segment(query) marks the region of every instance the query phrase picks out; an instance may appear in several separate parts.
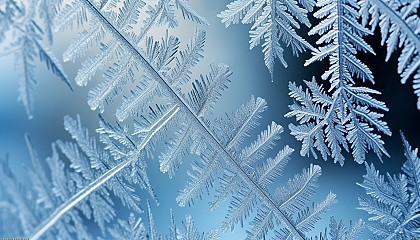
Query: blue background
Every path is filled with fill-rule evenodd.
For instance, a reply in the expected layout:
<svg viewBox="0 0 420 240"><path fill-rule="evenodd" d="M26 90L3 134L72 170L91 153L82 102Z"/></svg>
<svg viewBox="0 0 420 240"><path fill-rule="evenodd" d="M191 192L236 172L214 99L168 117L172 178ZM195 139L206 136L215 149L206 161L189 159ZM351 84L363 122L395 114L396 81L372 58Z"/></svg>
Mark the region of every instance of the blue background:
<svg viewBox="0 0 420 240"><path fill-rule="evenodd" d="M367 213L355 209L358 205L357 195L364 194L363 189L357 186L355 182L362 182L365 167L354 162L349 154L343 167L333 163L330 158L326 163L321 159L316 160L311 157L303 157L299 155L300 143L294 139L287 127L289 123L295 123L294 118L284 118L292 101L288 94L288 81L294 81L301 85L304 79L309 80L314 75L320 83L320 76L328 67L327 61L315 63L308 67L303 67L303 62L311 56L309 52L302 54L298 58L291 55L290 49L284 50L290 67L284 68L280 63L276 64L273 83L264 64L261 46L249 51L249 25L231 25L227 30L216 15L224 10L229 1L195 1L191 2L192 7L209 21L210 26L199 26L207 31L204 59L194 69L192 78L198 78L199 74L208 72L208 64L222 62L230 66L232 73L231 84L215 107L213 115L220 115L226 112L230 113L252 95L266 99L269 107L259 125L245 146L254 140L257 134L273 121L282 125L285 130L276 147L266 156L272 156L287 144L295 149L279 185L285 184L287 179L307 168L310 163L321 165L323 173L319 180L319 187L313 201L319 203L330 191L337 194L338 201L316 226L314 234L321 232L329 223L329 216L333 215L347 224L350 219L367 219ZM23 165L31 165L23 135L29 133L39 155L42 160L51 154L50 144L58 139L71 140L63 128L63 116L80 114L84 126L89 128L92 135L98 126L97 113L90 110L86 102L87 91L102 80L101 74L97 74L93 83L84 88L76 86L74 80L81 61L63 63L64 70L68 75L75 92L72 92L61 82L48 72L43 64L38 62L36 75L38 80L34 119L28 120L23 105L16 101L18 93L17 75L14 69L14 57L10 56L1 59L0 94L0 153L3 157L7 152L10 157L11 167L23 183L29 183ZM384 93L378 98L386 103L390 110L384 117L393 133L392 137L382 136L391 158L384 157L382 164L372 152L367 156L367 163L373 163L382 172L398 173L404 161L403 148L398 130L402 130L413 147L420 147L420 112L416 108L416 100L410 82L403 86L396 71L399 52L393 54L389 62L385 62L385 48L380 46L379 31L375 35L367 38L377 55L359 54L358 57L369 66L375 77L376 84L368 86ZM168 233L169 209L173 208L178 224L187 212L192 215L201 232L220 227L228 206L228 200L216 212L209 212L207 204L212 198L206 195L202 201L197 200L195 206L182 208L178 207L175 200L179 190L183 189L187 179L186 173L192 158L185 161L177 175L171 180L160 171L157 159L148 159L148 172L161 204L157 206L152 201L152 209L158 232ZM54 53L60 60L71 39L75 37L78 30L55 33ZM193 24L187 25L182 22L181 27L172 32L185 44L196 29ZM223 239L245 239L245 230L236 225L234 232L221 235ZM141 191L142 207L146 209L147 192ZM306 36L307 28L302 27L301 35ZM369 234L367 229L361 239L366 239ZM148 219L145 213L140 215L144 220ZM316 38L307 37L313 44Z"/></svg>

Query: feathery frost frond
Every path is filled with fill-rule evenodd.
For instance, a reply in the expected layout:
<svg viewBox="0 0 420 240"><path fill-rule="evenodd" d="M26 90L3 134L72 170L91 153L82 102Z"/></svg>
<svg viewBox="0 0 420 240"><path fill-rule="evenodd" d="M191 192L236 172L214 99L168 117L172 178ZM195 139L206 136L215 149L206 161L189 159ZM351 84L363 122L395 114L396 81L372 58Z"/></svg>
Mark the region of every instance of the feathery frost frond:
<svg viewBox="0 0 420 240"><path fill-rule="evenodd" d="M382 153L389 157L380 134L374 132L374 127L378 131L390 136L391 132L386 122L382 121L383 114L375 110L389 111L384 103L375 99L371 95L381 93L366 87L357 87L355 82L354 77L374 83L372 73L366 65L356 58L357 51L369 52L374 53L372 48L363 40L363 36L371 34L369 30L363 27L358 21L360 17L357 3L353 0L330 0L326 1L320 0L316 5L321 8L313 15L322 21L309 31L310 35L317 34L321 36L317 42L321 46L312 53L312 57L306 61L305 66L328 57L330 62L330 68L320 78L330 81L330 87L327 92L313 80L304 82L309 88L305 90L294 83L289 83L290 96L296 100L294 104L289 106L291 111L285 115L289 117L295 116L300 125L289 124L291 134L295 136L297 140L302 141L301 156L309 155L310 151L316 159L315 149L319 151L325 160L330 156L342 166L345 160L342 153L343 149L351 152L355 161L361 164L365 161L365 156L369 149L373 150L381 160Z"/></svg>
<svg viewBox="0 0 420 240"><path fill-rule="evenodd" d="M216 136L223 147L221 151L211 145L207 146L210 150L201 151L199 160L193 162L192 171L188 172L190 179L177 198L178 204L182 206L194 204L195 199L202 197L203 193L209 193L210 188L214 185L220 172L224 173L220 178L220 188L216 190L215 201L209 202L212 211L231 195L232 197L228 213L221 226L221 230L225 232L232 229L239 221L243 227L245 217L249 217L252 211L256 208L257 214L251 224L253 231L248 233L249 239L263 239L270 229L274 229L275 223L285 227L293 237L305 239L305 233L312 229L312 224L320 218L315 216L325 211L331 203L335 202L335 194L330 194L323 204L319 205L316 213L308 219L309 225L296 225L293 217L295 212L305 207L310 198L315 192L316 182L321 173L320 167L311 165L308 170L304 169L303 175L298 175L289 180L287 187L278 188L278 192L290 191L290 194L281 196L272 196L268 190L268 185L277 181L294 150L287 146L279 152L274 159L269 158L265 161L261 161L268 149L273 147L275 141L279 139L279 134L283 131L282 127L273 122L258 137L256 141L241 150L239 146L242 140L248 136L250 130L258 125L258 121L266 107L264 99L251 97L250 101L242 106L231 115L227 115L223 118L217 118L215 129ZM189 145L183 145L185 154L192 152ZM186 138L180 138L180 134L176 134L175 140L180 142ZM189 126L182 126L180 133L184 134ZM233 162L226 161L228 155ZM289 208L292 204L296 208ZM181 145L173 145L177 147Z"/></svg>
<svg viewBox="0 0 420 240"><path fill-rule="evenodd" d="M360 7L359 11L362 17L362 24L371 26L372 32L379 24L382 40L381 45L387 44L387 55L385 60L388 61L393 52L398 48L402 49L398 59L398 65L397 70L401 77L401 83L404 84L413 76L413 83L414 93L418 96L417 107L420 111L420 20L419 13L420 1L416 0L411 1L405 0L400 1L382 0L360 0L358 3Z"/></svg>
<svg viewBox="0 0 420 240"><path fill-rule="evenodd" d="M366 190L366 196L359 196L360 209L364 210L372 215L369 219L373 223L368 225L369 229L373 232L375 239L399 240L400 239L416 239L420 237L420 162L417 148L413 150L401 132L404 149L404 153L406 160L402 167L402 173L396 175L386 174L386 179L384 175L380 175L373 164L370 165L366 164L367 171L362 184L357 184Z"/></svg>
<svg viewBox="0 0 420 240"><path fill-rule="evenodd" d="M296 33L296 29L300 29L301 24L310 27L311 25L308 18L308 13L312 11L315 4L315 0L299 0L301 1L289 0L282 1L274 0L237 0L228 4L227 9L217 15L228 28L232 24L237 24L241 19L243 24L253 23L250 32L250 50L259 44L263 40L262 49L265 64L269 71L273 81L273 69L276 58L282 63L284 67L288 66L283 54L284 48L281 44L281 42L292 49L293 54L297 56L307 49L314 49L307 41Z"/></svg>
<svg viewBox="0 0 420 240"><path fill-rule="evenodd" d="M3 45L0 54L0 58L12 54L15 56L15 67L18 74L19 92L18 100L22 102L25 108L28 118L33 118L34 111L35 89L37 82L35 74L36 62L37 55L41 62L45 63L47 68L62 81L72 90L71 86L58 59L54 55L50 48L52 44L53 39L51 31L52 24L52 20L56 14L56 8L62 1L52 1L48 0L36 1L21 1L8 0L0 2L0 20L1 24L0 43L2 43L6 35L13 35L13 41L7 41L7 45ZM37 17L41 18L44 22L44 26L40 26L36 21Z"/></svg>

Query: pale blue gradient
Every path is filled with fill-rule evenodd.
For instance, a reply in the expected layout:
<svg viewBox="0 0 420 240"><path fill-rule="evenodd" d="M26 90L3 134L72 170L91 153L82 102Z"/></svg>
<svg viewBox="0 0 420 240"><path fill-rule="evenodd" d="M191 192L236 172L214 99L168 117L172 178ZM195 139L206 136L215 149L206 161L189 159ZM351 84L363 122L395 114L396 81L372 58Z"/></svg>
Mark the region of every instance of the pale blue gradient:
<svg viewBox="0 0 420 240"><path fill-rule="evenodd" d="M315 160L311 157L303 157L299 155L300 143L291 136L287 126L296 120L283 117L292 101L288 95L288 81L295 81L301 85L303 79L310 79L312 75L316 75L318 80L326 65L319 62L306 68L302 65L311 54L305 53L298 58L291 56L291 51L287 48L285 58L290 65L286 70L280 63L276 64L273 83L265 66L260 46L249 51L249 25L236 24L227 29L215 15L223 10L229 1L196 0L191 2L192 7L209 21L210 26L202 26L207 32L204 58L194 69L193 78L198 78L199 74L208 73L208 64L222 62L230 66L232 73L232 83L216 105L214 111L215 116L232 111L241 104L247 101L253 95L266 99L269 107L261 121L262 125L253 132L253 136L243 144L248 145L272 120L282 125L285 130L275 149L269 152L268 156L272 156L287 144L296 150L286 168L285 174L277 184L282 185L295 174L299 173L311 163L321 165L323 173L319 181L319 187L313 201L317 203L321 202L330 191L337 194L338 201L316 226L314 234L321 232L329 225L329 217L333 215L338 219L343 219L347 226L350 219L356 220L360 218L367 220L365 212L355 209L358 205L357 196L365 192L355 184L362 181L362 176L365 172L364 166L354 163L349 154L344 167L332 163L331 158L326 162L320 159ZM96 79L85 88L78 87L74 82L77 70L81 65L81 60L74 63L63 63L64 70L68 75L74 88L73 93L61 82L48 72L42 63L38 63L36 76L38 80L34 119L28 120L23 106L16 101L18 86L12 56L0 60L1 71L0 82L0 150L1 158L8 152L13 170L22 177L22 182L28 182L23 165L31 166L28 152L23 135L29 133L39 154L40 158L44 159L51 154L50 144L58 139L71 140L63 128L63 116L80 114L84 126L89 128L92 135L98 126L98 111L91 111L86 102L87 91L102 80L101 74L97 74ZM414 105L408 105L401 99L410 97L412 90L409 86L401 87L397 79L382 80L389 75L388 71L395 75L395 56L390 63L382 63L384 58L378 55L381 64L370 65L374 74L383 74L377 80L378 84L385 82L393 85L384 87L384 99L391 107L386 116L393 134L392 138L385 136L386 146L393 159L384 158L384 165L373 154L369 154L367 161L372 162L382 171L398 172L404 160L398 130L402 128L413 147L420 147L419 130L418 126L419 114ZM198 199L192 207L179 208L175 200L179 190L183 189L187 179L186 172L190 168L190 164L197 156L186 158L177 175L171 180L159 171L158 159L148 159L148 172L155 190L160 200L159 207L151 200L151 204L158 232L168 233L169 217L169 209L172 208L179 224L186 214L191 214L200 230L205 231L219 227L227 212L228 201L213 213L208 210L208 202L213 199L205 194L203 200ZM55 37L54 52L60 60L71 39L76 36L77 30L71 32L57 33ZM237 224L234 231L222 235L222 239L246 239L245 230ZM191 25L174 31L185 44L196 28ZM141 191L142 207L146 210L146 199L150 198L146 191ZM398 87L402 93L395 97L392 90ZM370 232L366 230L361 239L367 239ZM141 216L145 223L148 216L144 212ZM107 117L111 119L112 109ZM399 105L409 107L399 109ZM162 149L156 148L157 153ZM215 193L212 189L210 196Z"/></svg>

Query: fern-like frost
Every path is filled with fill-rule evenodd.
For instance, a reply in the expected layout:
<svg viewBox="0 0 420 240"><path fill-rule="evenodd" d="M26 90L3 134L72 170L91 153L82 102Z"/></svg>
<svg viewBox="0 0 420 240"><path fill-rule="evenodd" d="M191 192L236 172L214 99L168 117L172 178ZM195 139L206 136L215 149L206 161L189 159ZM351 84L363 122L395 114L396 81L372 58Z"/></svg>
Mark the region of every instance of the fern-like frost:
<svg viewBox="0 0 420 240"><path fill-rule="evenodd" d="M330 81L330 87L327 92L315 82L315 78L311 81L304 81L308 88L304 89L294 83L289 83L290 95L296 102L288 107L292 110L284 116L290 117L295 116L300 125L289 124L291 134L295 136L297 140L302 141L301 156L312 154L317 159L316 149L321 153L322 158L326 160L329 155L342 166L345 160L342 151L351 151L355 161L362 164L365 160L365 156L369 149L373 150L380 159L383 154L389 156L380 135L374 131L374 127L379 131L390 136L391 132L386 122L382 121L383 114L375 110L389 111L384 103L375 99L371 95L381 93L366 87L356 87L354 77L374 83L372 72L363 62L356 57L357 51L361 51L374 53L372 48L363 40L363 36L371 34L369 30L363 27L358 21L360 17L357 3L352 0L330 0L326 1L318 1L317 6L321 8L314 13L315 17L322 20L309 31L310 35L317 34L321 36L316 43L321 46L312 53L312 57L305 62L305 66L329 57L330 67L320 78Z"/></svg>
<svg viewBox="0 0 420 240"><path fill-rule="evenodd" d="M51 31L52 21L56 14L56 9L61 1L50 2L49 0L24 2L22 1L7 0L0 3L0 7L5 10L0 11L2 30L0 39L0 43L3 41L6 34L13 34L13 40L8 42L0 51L0 57L6 56L13 53L15 57L15 67L18 74L19 92L18 101L22 102L25 108L28 119L33 117L35 97L35 89L37 82L35 74L36 62L36 57L39 56L40 61L45 63L48 70L49 70L62 81L72 90L72 88L65 73L60 63L53 53L50 49L53 39ZM38 16L44 21L44 26L39 26L36 20Z"/></svg>
<svg viewBox="0 0 420 240"><path fill-rule="evenodd" d="M401 132L404 149L404 153L406 160L402 167L402 173L397 175L386 174L386 179L384 175L380 175L373 164L370 165L366 164L366 174L363 183L357 184L366 190L366 196L359 196L360 209L364 210L372 216L369 219L372 223L368 225L369 229L373 232L375 239L385 239L389 240L404 239L415 239L420 237L420 217L419 213L420 209L420 180L420 161L417 148L413 150Z"/></svg>
<svg viewBox="0 0 420 240"><path fill-rule="evenodd" d="M418 96L417 107L420 111L420 52L420 23L419 10L420 4L419 0L409 1L371 0L360 0L358 3L360 7L359 11L362 17L362 21L363 25L370 25L373 32L379 25L382 39L381 45L387 44L387 50L386 61L388 61L393 52L400 47L402 50L398 58L398 63L397 70L401 77L401 83L404 84L413 76L413 83L414 93Z"/></svg>
<svg viewBox="0 0 420 240"><path fill-rule="evenodd" d="M228 28L232 24L237 24L241 19L243 24L253 23L250 32L250 50L264 41L261 48L264 55L264 62L270 73L273 81L273 71L276 58L282 63L284 67L288 66L283 54L284 48L281 44L281 42L292 49L293 54L297 56L307 49L314 49L307 41L296 33L296 29L300 28L301 24L310 27L311 25L308 18L308 13L312 11L316 1L310 0L297 1L293 0L280 1L272 0L237 0L227 4L227 9L217 15Z"/></svg>

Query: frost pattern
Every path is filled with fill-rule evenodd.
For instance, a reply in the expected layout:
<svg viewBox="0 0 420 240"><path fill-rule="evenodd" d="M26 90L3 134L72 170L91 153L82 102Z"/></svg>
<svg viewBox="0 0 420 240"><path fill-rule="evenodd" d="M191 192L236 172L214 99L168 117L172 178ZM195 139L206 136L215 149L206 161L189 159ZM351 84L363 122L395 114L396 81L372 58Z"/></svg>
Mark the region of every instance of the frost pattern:
<svg viewBox="0 0 420 240"><path fill-rule="evenodd" d="M64 124L76 143L58 141L52 144L52 156L45 159L50 171L45 171L30 140L28 135L25 136L31 157L34 169L28 172L36 191L35 204L27 195L28 191L22 188L13 174L8 167L8 161L2 161L0 165L0 175L2 179L2 189L10 199L2 198L2 207L9 206L11 207L3 210L1 216L4 217L11 213L20 218L20 222L11 222L17 217L11 217L7 225L8 230L1 233L11 233L10 229L15 230L22 229L24 234L28 235L46 214L53 212L51 216L63 217L55 220L53 231L48 231L43 237L47 239L71 239L77 237L77 239L93 239L88 230L82 217L95 220L99 225L104 235L105 229L114 239L165 239L162 234L157 237L149 202L147 200L147 210L149 218L149 234L139 218L136 222L133 212L128 221L117 220L118 224L113 224L113 227L104 227L105 222L109 222L117 216L114 208L115 204L109 194L111 192L121 200L123 205L128 205L131 210L142 212L139 203L139 199L133 190L139 185L134 175L138 175L143 184L148 182L148 177L141 172L142 163L141 157L132 163L130 170L126 169L113 173L117 177L109 178L112 167L120 165L111 158L109 154L97 145L95 139L89 137L87 129L82 127L79 116L76 121L66 115ZM213 230L205 234L198 231L191 216L187 215L181 229L177 228L171 211L170 239L201 240L219 239L218 230ZM57 150L57 145L60 150L71 162L70 167L73 171L68 171ZM41 230L45 221L34 230ZM37 239L40 235L32 235L30 239ZM100 179L108 178L106 183ZM15 232L16 235L21 235L21 232ZM149 187L139 184L143 188Z"/></svg>
<svg viewBox="0 0 420 240"><path fill-rule="evenodd" d="M19 93L18 100L22 102L29 118L33 118L35 88L37 81L35 77L36 59L37 55L40 60L45 63L47 68L71 89L72 88L62 67L59 61L54 55L50 47L52 43L52 35L51 30L52 20L56 13L56 8L62 1L53 1L47 0L37 1L33 0L29 1L21 1L8 0L0 2L0 43L4 41L10 34L13 39L8 45L4 46L0 54L0 58L12 54L15 56L15 66L18 73ZM38 16L43 19L44 27L41 27L36 20ZM47 43L45 41L46 37Z"/></svg>
<svg viewBox="0 0 420 240"><path fill-rule="evenodd" d="M330 193L323 202L310 209L304 208L314 192L317 180L321 173L321 167L312 165L288 181L286 186L278 187L273 197L268 190L269 185L277 180L282 174L284 168L288 161L293 149L287 146L280 150L275 157L261 161L264 157L266 151L274 146L275 140L279 139L279 134L283 131L282 127L273 122L257 138L252 144L244 148L240 147L242 140L248 136L250 130L258 125L258 120L266 105L263 99L252 97L250 101L242 106L231 115L227 115L226 118L218 118L216 126L216 137L220 146L208 146L200 152L200 158L193 162L191 171L188 172L190 179L177 198L177 202L181 206L194 204L195 199L199 198L219 181L221 186L216 191L215 199L209 203L212 211L232 195L228 213L221 225L221 230L225 232L233 229L238 222L242 224L254 209L258 212L250 224L253 230L247 231L249 239L263 239L270 229L274 229L274 223L284 223L282 230L287 235L300 239L306 239L304 233L311 230L314 222L319 219L319 215L327 209L329 205L335 201L335 195ZM185 152L191 152L197 146L193 145L181 145ZM179 144L173 144L168 149L168 153L179 147ZM181 144L182 138L175 136L174 141ZM171 156L165 153L164 157ZM217 175L221 175L218 180Z"/></svg>
<svg viewBox="0 0 420 240"><path fill-rule="evenodd" d="M342 166L345 160L341 150L351 151L355 161L362 164L365 160L365 155L371 148L381 160L382 153L389 157L380 135L374 131L374 127L380 132L390 136L391 132L386 122L382 121L383 114L375 110L389 111L385 104L370 96L381 92L369 88L356 86L354 77L374 83L373 76L369 68L355 56L358 50L374 53L372 48L363 40L363 36L372 34L358 22L359 16L357 3L352 0L319 0L316 5L321 8L313 15L322 21L310 30L309 34L317 34L321 36L316 43L321 46L312 53L312 57L306 61L305 66L328 57L330 62L330 68L320 77L324 80L329 80L330 86L327 92L314 80L304 82L309 88L305 90L294 83L289 83L290 95L296 102L288 107L292 110L284 116L290 117L295 116L300 125L289 124L291 134L295 136L297 140L302 141L301 156L307 155L311 152L313 156L317 158L315 149L319 151L325 160L330 156Z"/></svg>
<svg viewBox="0 0 420 240"><path fill-rule="evenodd" d="M134 214L130 213L128 220L118 219L117 223L113 227L108 229L108 231L114 239L138 240L140 239L161 240L166 239L177 240L175 239L184 240L216 240L220 238L217 230L212 230L207 233L199 232L198 228L195 226L194 221L191 215L186 215L183 224L183 228L178 228L175 223L174 215L171 208L170 213L170 221L169 228L170 232L169 235L157 234L150 205L148 201L147 205L148 207L148 228L141 222L141 218L136 219Z"/></svg>
<svg viewBox="0 0 420 240"><path fill-rule="evenodd" d="M417 107L420 111L420 24L419 9L420 1L416 0L411 1L407 0L398 1L384 0L359 0L360 7L359 12L361 13L363 26L369 24L373 32L379 24L382 40L381 45L387 44L387 55L385 60L388 61L393 52L400 47L402 50L398 59L398 66L397 70L401 77L401 83L405 84L410 77L413 76L413 83L414 93L418 96Z"/></svg>
<svg viewBox="0 0 420 240"><path fill-rule="evenodd" d="M359 196L360 209L364 210L372 216L368 219L374 223L367 225L374 234L374 239L385 239L389 240L410 239L420 239L420 161L417 148L413 150L401 132L404 148L404 153L406 160L402 167L402 173L396 175L386 174L386 180L384 175L380 175L373 164L370 165L366 164L366 174L363 183L358 185L362 187L366 190L366 196Z"/></svg>
<svg viewBox="0 0 420 240"><path fill-rule="evenodd" d="M154 111L157 118L153 119L143 116L144 122L144 134L133 137L139 145L124 157L117 159L112 157L110 151L98 145L96 139L89 136L88 130L81 126L80 118L75 119L65 116L64 126L75 142L64 142L60 140L52 144L52 156L45 160L49 168L49 172L45 171L27 135L26 138L30 152L34 169L29 175L33 183L33 188L37 193L35 204L29 199L25 199L25 194L19 195L20 191L15 180L5 164L1 170L3 188L10 195L15 197L10 201L18 210L24 235L30 235L32 239L37 239L45 233L49 236L59 236L64 239L70 239L76 237L80 239L92 239L85 225L82 215L86 218L95 220L104 235L107 224L116 217L112 196L118 197L123 205L136 212L143 212L139 204L140 199L135 192L136 186L144 189L157 201L156 197L145 170L146 165L142 150L152 136L158 132L173 115L173 109L158 110ZM60 157L57 148L70 162L70 172ZM54 228L54 233L46 230Z"/></svg>
<svg viewBox="0 0 420 240"><path fill-rule="evenodd" d="M119 123L110 124L101 118L99 131L100 138L113 158L124 163L133 161L138 158L138 149L143 149L147 156L160 158L162 172L169 172L171 176L176 173L177 168L186 154L194 153L201 156L192 164L191 179L176 200L183 206L191 203L214 184L218 174L223 172L227 177L219 181L223 183L231 179L237 182L226 190L220 189L214 207L233 194L229 212L222 226L222 231L227 231L246 218L253 209L259 211L252 224L256 230L249 236L258 239L264 238L267 231L273 227L272 221L284 224L284 233L299 239L305 239L305 233L312 229L313 224L335 199L335 195L330 193L323 202L310 209L303 208L315 192L316 182L321 173L320 166L312 165L289 181L287 185L279 189L275 197L268 191L268 187L281 173L293 149L287 146L277 154L276 158L261 161L267 150L273 147L283 129L273 122L261 133L253 144L244 148L240 146L242 141L257 124L266 106L264 99L251 97L250 101L226 118L218 118L214 124L208 118L215 103L227 87L231 73L228 67L223 64L210 65L209 74L200 75L199 79L192 81L192 89L187 93L181 91L184 85L191 82L191 70L203 56L203 47L206 35L204 31L197 30L184 50L178 50L179 40L167 32L160 42L148 35L153 28L159 25L165 25L170 28L179 25L174 12L179 9L184 17L199 24L207 23L181 0L160 0L151 5L136 1L126 1L119 5L109 3L103 4L84 0L73 2L65 6L57 18L57 30L63 29L75 23L79 26L89 21L89 30L83 30L71 44L63 57L68 60L72 60L83 55L92 45L99 45L100 51L96 56L90 57L83 63L76 77L76 83L81 86L86 86L97 71L108 65L112 65L105 70L104 81L90 91L87 102L93 110L98 109L103 113L106 106L122 93L122 87L131 82L136 86L128 95L123 97L123 104L115 110L115 115ZM155 157L154 147L165 139L170 139L170 145L164 153ZM148 16L139 24L138 13L145 8ZM141 24L140 31L136 34L133 25ZM136 141L133 136L148 140L144 143ZM163 119L156 112L165 112L168 117ZM103 42L106 34L112 35L108 42ZM126 124L134 121L133 127ZM141 77L133 77L140 73Z"/></svg>
<svg viewBox="0 0 420 240"><path fill-rule="evenodd" d="M334 217L331 217L330 222L329 229L330 227L329 234L327 234L327 228L325 229L325 233L321 233L318 239L318 235L313 239L318 240L350 240L357 239L363 231L365 226L365 224L360 218L357 222L350 221L350 224L348 228L344 225L343 220L340 220L340 222L337 222ZM329 236L330 238L327 237Z"/></svg>
<svg viewBox="0 0 420 240"><path fill-rule="evenodd" d="M283 56L284 49L279 42L282 41L287 47L291 47L294 55L298 55L307 49L314 49L307 41L296 33L296 29L300 29L301 24L310 27L311 25L308 18L308 12L312 12L315 2L314 0L302 0L298 1L292 0L279 1L275 0L237 0L228 4L227 9L217 15L228 28L232 24L237 24L241 19L243 24L253 23L250 32L250 50L259 44L263 40L262 49L265 64L269 71L273 81L273 69L276 58L282 63L284 67L289 66Z"/></svg>

